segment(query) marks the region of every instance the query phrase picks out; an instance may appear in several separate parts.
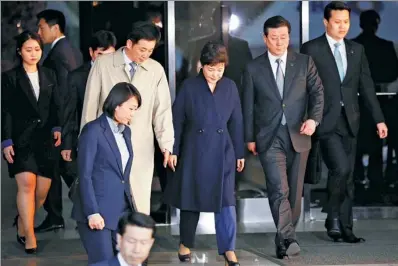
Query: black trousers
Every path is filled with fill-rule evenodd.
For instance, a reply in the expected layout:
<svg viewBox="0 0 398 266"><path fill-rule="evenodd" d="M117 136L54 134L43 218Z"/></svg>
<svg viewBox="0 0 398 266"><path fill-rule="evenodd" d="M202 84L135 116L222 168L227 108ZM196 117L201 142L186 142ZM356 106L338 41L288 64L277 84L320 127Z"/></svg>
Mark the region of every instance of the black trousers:
<svg viewBox="0 0 398 266"><path fill-rule="evenodd" d="M309 151L298 153L294 150L288 130L287 126L281 125L270 148L265 152L258 155L263 168L266 179L266 183L269 203L275 225L277 229L277 234L275 240L277 244L282 240L290 238L296 239L295 227L298 223L300 217L304 179L304 177Z"/></svg>
<svg viewBox="0 0 398 266"><path fill-rule="evenodd" d="M346 234L352 233L353 223L353 216L352 211L355 185L354 187L353 173L355 161L356 147L356 139L349 131L347 119L343 111L338 120L336 130L334 133L320 139L320 145L323 159L329 171L327 184L328 200L327 204L324 209L328 214L328 219L339 218L343 229Z"/></svg>
<svg viewBox="0 0 398 266"><path fill-rule="evenodd" d="M71 162L67 162L62 159L62 156L59 160L59 166L55 172L52 178L52 182L46 199L43 206L48 214L47 218L53 223L59 223L63 221L62 210L63 210L62 201L62 184L61 175L69 189L77 176L77 172L76 151L72 149L72 155L71 153L72 160Z"/></svg>

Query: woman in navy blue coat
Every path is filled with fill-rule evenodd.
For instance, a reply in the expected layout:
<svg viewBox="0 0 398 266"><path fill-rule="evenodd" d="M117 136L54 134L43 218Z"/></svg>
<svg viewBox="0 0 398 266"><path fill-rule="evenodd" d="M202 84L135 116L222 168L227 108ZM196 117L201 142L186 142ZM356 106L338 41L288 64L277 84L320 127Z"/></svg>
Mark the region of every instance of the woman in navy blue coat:
<svg viewBox="0 0 398 266"><path fill-rule="evenodd" d="M72 196L73 200L72 218L77 221L78 232L88 255L88 262L91 264L112 258L116 251L116 230L119 219L124 213L136 210L133 198L130 192L130 184L129 179L133 156L133 151L131 141L131 132L128 126L135 112L141 106L141 97L139 91L130 83L122 82L115 85L110 92L103 105L103 114L83 127L78 144L78 161L79 179L77 192Z"/></svg>
<svg viewBox="0 0 398 266"><path fill-rule="evenodd" d="M173 106L173 119L175 134L175 141L173 153L169 160L169 166L174 172L165 191L165 201L172 206L180 209L180 234L181 240L178 254L180 261L190 261L190 250L194 245L194 238L200 212L211 212L215 213L216 232L219 254L224 256L229 265L239 265L235 255L236 223L235 196L234 192L235 182L235 171L242 171L244 167L244 150L243 127L241 108L237 87L233 81L223 76L224 70L228 62L227 52L225 46L217 42L209 42L203 47L200 60L203 67L198 76L185 80Z"/></svg>

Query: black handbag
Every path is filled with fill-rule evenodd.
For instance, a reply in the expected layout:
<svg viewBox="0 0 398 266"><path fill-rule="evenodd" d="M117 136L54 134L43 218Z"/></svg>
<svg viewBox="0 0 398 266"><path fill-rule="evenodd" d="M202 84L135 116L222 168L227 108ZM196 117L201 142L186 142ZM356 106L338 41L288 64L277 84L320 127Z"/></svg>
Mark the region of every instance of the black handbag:
<svg viewBox="0 0 398 266"><path fill-rule="evenodd" d="M322 174L322 157L319 140L312 138L312 147L309 153L306 170L304 181L304 183L309 184L317 184L320 182Z"/></svg>

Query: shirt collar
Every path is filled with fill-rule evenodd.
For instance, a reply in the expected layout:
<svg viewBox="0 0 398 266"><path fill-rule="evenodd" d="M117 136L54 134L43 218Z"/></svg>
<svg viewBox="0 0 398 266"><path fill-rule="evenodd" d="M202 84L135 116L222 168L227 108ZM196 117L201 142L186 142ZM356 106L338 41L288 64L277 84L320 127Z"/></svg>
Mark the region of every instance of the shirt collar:
<svg viewBox="0 0 398 266"><path fill-rule="evenodd" d="M124 131L125 127L125 125L119 124L117 124L117 122L107 116L106 117L113 133L122 133Z"/></svg>
<svg viewBox="0 0 398 266"><path fill-rule="evenodd" d="M335 45L334 47L335 43L340 43L342 48L344 45L344 39L343 39L339 41L334 40L333 38L326 33L325 33L327 40L330 46L334 49Z"/></svg>
<svg viewBox="0 0 398 266"><path fill-rule="evenodd" d="M66 35L65 37L64 35L60 37L53 41L53 43L51 45L51 50L53 48L58 41L66 37Z"/></svg>
<svg viewBox="0 0 398 266"><path fill-rule="evenodd" d="M125 51L125 47L123 50L123 57L126 64L127 65L131 66L130 65L131 62L132 64L132 62L137 66L139 66L139 64L130 60Z"/></svg>
<svg viewBox="0 0 398 266"><path fill-rule="evenodd" d="M280 58L282 61L282 62L286 64L287 56L287 49L285 52L282 56L275 56L271 54L269 50L268 51L268 56L271 63L275 63L276 59Z"/></svg>

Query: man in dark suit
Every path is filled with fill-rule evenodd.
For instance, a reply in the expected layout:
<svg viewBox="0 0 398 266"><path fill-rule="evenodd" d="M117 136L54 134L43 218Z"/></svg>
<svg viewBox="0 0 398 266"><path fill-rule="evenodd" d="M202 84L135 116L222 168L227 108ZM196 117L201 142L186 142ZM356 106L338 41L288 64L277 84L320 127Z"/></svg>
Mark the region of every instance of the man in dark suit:
<svg viewBox="0 0 398 266"><path fill-rule="evenodd" d="M371 115L360 97L359 105L361 114L356 158L356 162L354 174L354 179L365 180L365 175L364 166L362 160L364 154L369 154L369 162L367 170L367 176L370 182L369 187L366 192L358 193L363 185L356 189L356 200L360 197L360 203L379 203L383 202L383 197L387 191L387 182L390 165L387 163L386 175L383 179L383 159L382 152L383 140L379 138L374 129L374 121L368 119ZM374 10L366 10L360 14L360 27L363 29L362 33L352 40L363 45L367 59L369 63L370 72L377 92L385 92L384 87L393 82L398 78L398 61L393 42L381 38L376 35L380 22L380 15ZM386 120L390 132L390 136L398 136L394 129L398 127L398 122L396 118L397 110L395 106L394 99L390 96L379 96L378 99ZM390 138L388 141L388 149L398 149L393 145L394 141ZM394 174L390 177L397 178Z"/></svg>
<svg viewBox="0 0 398 266"><path fill-rule="evenodd" d="M109 260L90 265L92 266L143 266L147 265L146 258L148 257L155 240L156 228L156 223L151 217L145 214L137 212L126 214L119 220L117 238L117 247L119 252L116 256Z"/></svg>
<svg viewBox="0 0 398 266"><path fill-rule="evenodd" d="M350 8L343 2L331 2L325 7L324 16L325 34L304 44L301 49L302 53L310 55L315 62L325 90L325 108L323 121L317 129L316 137L320 142L321 153L325 163L329 170L328 185L328 202L325 210L328 214L325 224L328 235L335 240L342 238L345 242L354 243L361 242L362 238L357 238L353 233L353 217L352 212L354 185L352 175L355 157L356 145L356 138L359 126L359 115L358 94L359 92L376 123L380 138L385 138L387 134L387 128L384 122L384 118L378 102L376 96L363 46L345 38L350 26Z"/></svg>
<svg viewBox="0 0 398 266"><path fill-rule="evenodd" d="M299 221L305 169L309 151L311 147L311 136L315 131L317 125L321 122L323 110L323 87L314 63L309 56L297 53L288 49L291 26L287 20L279 15L267 20L264 24L264 41L268 48L266 52L249 63L246 67L243 78L243 109L245 128L245 139L249 151L259 156L266 178L268 197L271 210L277 230L275 241L277 257L281 259L290 255L295 255L300 252L300 248L296 240L295 227Z"/></svg>
<svg viewBox="0 0 398 266"><path fill-rule="evenodd" d="M72 151L76 153L76 146L80 125L86 85L89 73L92 65L97 57L103 54L114 53L117 41L115 35L111 31L100 30L92 36L89 49L90 61L85 63L78 68L69 73L67 84L67 94L65 98L65 123L63 133L63 144L61 154L65 161L72 161Z"/></svg>
<svg viewBox="0 0 398 266"><path fill-rule="evenodd" d="M67 94L67 74L81 65L83 60L81 52L71 45L64 35L66 24L64 15L60 11L47 9L41 12L37 15L39 31L38 32L44 44L51 44L51 49L42 65L55 71L57 77L57 81L63 105ZM49 213L42 224L35 228L35 232L40 232L64 228L64 220L62 216L62 182L60 176L62 176L66 184L70 187L76 176L76 165L74 161L68 162L60 159L59 168L54 175L50 189L46 200L44 204L44 209ZM63 117L64 123L67 118Z"/></svg>

